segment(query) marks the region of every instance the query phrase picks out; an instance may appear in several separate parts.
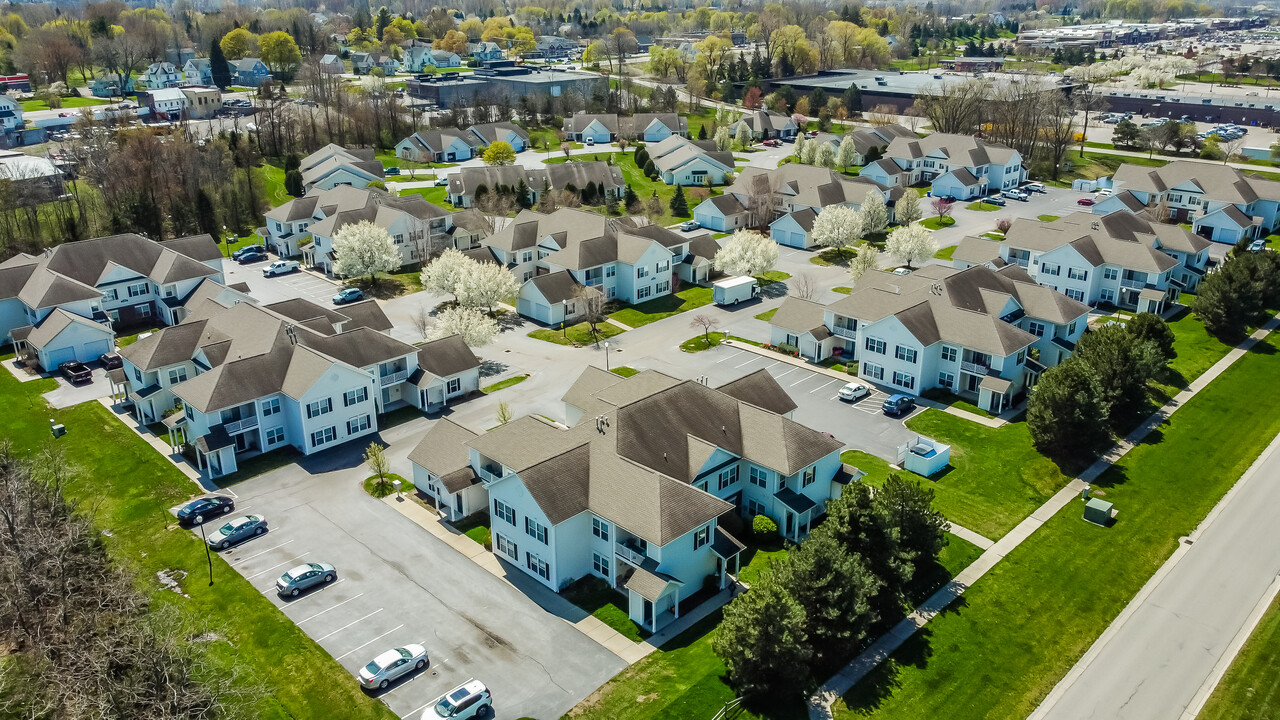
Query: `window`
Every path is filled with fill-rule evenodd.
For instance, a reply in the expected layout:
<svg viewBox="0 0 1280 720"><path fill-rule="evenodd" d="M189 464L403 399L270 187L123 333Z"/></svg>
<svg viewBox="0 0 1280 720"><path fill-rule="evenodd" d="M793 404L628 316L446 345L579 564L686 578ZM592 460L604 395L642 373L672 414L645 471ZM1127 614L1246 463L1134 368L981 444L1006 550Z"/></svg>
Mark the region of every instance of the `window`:
<svg viewBox="0 0 1280 720"><path fill-rule="evenodd" d="M914 364L916 361L916 350L899 345L895 348L895 357L906 362Z"/></svg>
<svg viewBox="0 0 1280 720"><path fill-rule="evenodd" d="M609 576L609 560L597 553L593 553L593 570L599 575L607 579Z"/></svg>
<svg viewBox="0 0 1280 720"><path fill-rule="evenodd" d="M447 383L447 393L451 395L460 392L461 386L461 381L458 377L450 380Z"/></svg>
<svg viewBox="0 0 1280 720"><path fill-rule="evenodd" d="M518 549L517 545L501 534L495 534L495 547L498 552L504 554L514 561L518 561Z"/></svg>
<svg viewBox="0 0 1280 720"><path fill-rule="evenodd" d="M1045 328L1044 324L1036 321L1029 321L1028 323L1027 332L1037 337L1044 337Z"/></svg>
<svg viewBox="0 0 1280 720"><path fill-rule="evenodd" d="M1195 195L1190 195L1187 200L1187 204L1193 206L1198 206L1201 204L1201 200L1199 196Z"/></svg>
<svg viewBox="0 0 1280 720"><path fill-rule="evenodd" d="M184 408L184 416L187 421L194 421L194 414L192 409L190 405L186 405Z"/></svg>
<svg viewBox="0 0 1280 720"><path fill-rule="evenodd" d="M333 441L336 437L336 428L332 426L316 431L311 434L311 443L313 447L318 447L322 445Z"/></svg>
<svg viewBox="0 0 1280 720"><path fill-rule="evenodd" d="M264 417L276 414L280 412L280 400L277 398L273 398L262 403L261 408L261 413Z"/></svg>
<svg viewBox="0 0 1280 720"><path fill-rule="evenodd" d="M185 368L170 369L168 374L169 378L169 384L172 385L186 381L187 375Z"/></svg>
<svg viewBox="0 0 1280 720"><path fill-rule="evenodd" d="M494 515L509 524L514 526L515 522L515 512L512 507L495 498L493 502L494 510Z"/></svg>
<svg viewBox="0 0 1280 720"><path fill-rule="evenodd" d="M170 285L166 285L164 288L164 297L172 297L175 295L175 291L174 286Z"/></svg>
<svg viewBox="0 0 1280 720"><path fill-rule="evenodd" d="M151 315L151 306L148 304L144 305L140 305L136 307L137 314L141 318L149 318Z"/></svg>
<svg viewBox="0 0 1280 720"><path fill-rule="evenodd" d="M667 293L670 289L670 281L662 281L655 286L655 292L660 293Z"/></svg>
<svg viewBox="0 0 1280 720"><path fill-rule="evenodd" d="M1116 280L1118 277L1118 269L1114 268L1104 268L1103 275L1105 280Z"/></svg>
<svg viewBox="0 0 1280 720"><path fill-rule="evenodd" d="M267 430L265 437L267 446L275 445L283 442L285 433L284 428L280 427Z"/></svg>
<svg viewBox="0 0 1280 720"><path fill-rule="evenodd" d="M660 262L656 266L656 272L659 273L669 272L671 263L668 259L664 261Z"/></svg>
<svg viewBox="0 0 1280 720"><path fill-rule="evenodd" d="M949 362L955 362L958 357L958 349L951 346L943 345L941 351L941 360Z"/></svg>
<svg viewBox="0 0 1280 720"><path fill-rule="evenodd" d="M528 250L523 252L521 261L524 263L533 262L533 250Z"/></svg>
<svg viewBox="0 0 1280 720"><path fill-rule="evenodd" d="M696 531L694 537L694 549L696 550L708 544L710 539L710 527L705 527Z"/></svg>
<svg viewBox="0 0 1280 720"><path fill-rule="evenodd" d="M718 490L722 490L738 482L739 478L739 470L737 464L720 472L718 476Z"/></svg>
<svg viewBox="0 0 1280 720"><path fill-rule="evenodd" d="M761 515L765 514L766 508L762 503L748 499L746 505L747 517L752 518L757 515Z"/></svg>
<svg viewBox="0 0 1280 720"><path fill-rule="evenodd" d="M879 354L886 354L887 345L886 345L885 341L868 336L865 343L865 350Z"/></svg>
<svg viewBox="0 0 1280 720"><path fill-rule="evenodd" d="M1016 357L1015 362L1016 365L1020 365L1023 364L1026 358L1026 349L1019 351Z"/></svg>
<svg viewBox="0 0 1280 720"><path fill-rule="evenodd" d="M1115 297L1114 291L1109 289L1102 289L1100 292L1100 299L1102 302L1106 302L1110 303L1115 301Z"/></svg>
<svg viewBox="0 0 1280 720"><path fill-rule="evenodd" d="M1086 281L1088 277L1088 271L1075 268L1068 268L1068 278L1073 280Z"/></svg>
<svg viewBox="0 0 1280 720"><path fill-rule="evenodd" d="M636 269L636 279L642 279L648 277L649 271L647 267L643 266L638 266Z"/></svg>
<svg viewBox="0 0 1280 720"><path fill-rule="evenodd" d="M313 418L327 413L332 411L332 398L326 398L322 400L307 404L307 418Z"/></svg>
<svg viewBox="0 0 1280 720"><path fill-rule="evenodd" d="M347 430L348 434L353 434L365 431L371 426L370 415L364 415L359 417L350 419L347 424Z"/></svg>
<svg viewBox="0 0 1280 720"><path fill-rule="evenodd" d="M604 277L609 278L615 277L616 271L614 265L607 265L604 269Z"/></svg>
<svg viewBox="0 0 1280 720"><path fill-rule="evenodd" d="M803 471L801 486L803 488L807 487L816 481L816 467L809 467Z"/></svg>
<svg viewBox="0 0 1280 720"><path fill-rule="evenodd" d="M915 380L913 376L899 372L894 372L892 382L896 385L908 389L913 389Z"/></svg>
<svg viewBox="0 0 1280 720"><path fill-rule="evenodd" d="M1065 292L1066 296L1078 302L1084 302L1084 295L1083 291L1076 289L1066 289Z"/></svg>
<svg viewBox="0 0 1280 720"><path fill-rule="evenodd" d="M116 289L109 289L104 292L103 300L109 302L118 300L118 293Z"/></svg>
<svg viewBox="0 0 1280 720"><path fill-rule="evenodd" d="M955 378L954 374L945 372L940 372L938 378L938 386L949 389L953 389L955 385Z"/></svg>
<svg viewBox="0 0 1280 720"><path fill-rule="evenodd" d="M1042 264L1041 265L1041 272L1046 275L1053 276L1058 276L1060 273L1060 266L1056 265Z"/></svg>
<svg viewBox="0 0 1280 720"><path fill-rule="evenodd" d="M528 569L545 580L549 580L549 567L547 563L531 553L526 552L526 564Z"/></svg>
<svg viewBox="0 0 1280 720"><path fill-rule="evenodd" d="M636 294L636 299L644 299L650 297L652 293L652 287L648 286L644 286L637 289Z"/></svg>
<svg viewBox="0 0 1280 720"><path fill-rule="evenodd" d="M755 467L751 467L749 473L749 482L753 485L766 489L768 489L768 472L763 469Z"/></svg>
<svg viewBox="0 0 1280 720"><path fill-rule="evenodd" d="M343 397L343 403L344 407L349 407L367 401L368 397L368 388L363 386L356 389L347 391Z"/></svg>
<svg viewBox="0 0 1280 720"><path fill-rule="evenodd" d="M863 363L863 369L866 376L867 377L874 380L882 381L884 377L884 368L878 365L867 363Z"/></svg>
<svg viewBox="0 0 1280 720"><path fill-rule="evenodd" d="M138 283L127 286L129 297L137 297L149 294L149 286L145 283Z"/></svg>
<svg viewBox="0 0 1280 720"><path fill-rule="evenodd" d="M525 529L527 534L542 543L547 545L547 528L539 523L526 516L525 521Z"/></svg>
<svg viewBox="0 0 1280 720"><path fill-rule="evenodd" d="M593 535L602 540L608 542L610 534L610 527L608 523L597 517L593 517L592 522L592 529Z"/></svg>
<svg viewBox="0 0 1280 720"><path fill-rule="evenodd" d="M1069 336L1075 334L1077 326L1077 322L1073 321L1068 325L1067 330L1067 335Z"/></svg>

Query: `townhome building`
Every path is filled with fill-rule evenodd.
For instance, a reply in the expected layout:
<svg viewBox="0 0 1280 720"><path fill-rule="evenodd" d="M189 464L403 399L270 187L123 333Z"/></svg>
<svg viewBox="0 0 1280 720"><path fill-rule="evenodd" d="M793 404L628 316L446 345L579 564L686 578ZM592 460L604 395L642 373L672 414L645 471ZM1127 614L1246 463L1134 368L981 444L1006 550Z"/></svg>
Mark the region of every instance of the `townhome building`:
<svg viewBox="0 0 1280 720"><path fill-rule="evenodd" d="M432 50L427 57L430 64L437 68L458 68L463 65L461 56L456 53L450 51L436 50Z"/></svg>
<svg viewBox="0 0 1280 720"><path fill-rule="evenodd" d="M375 181L381 181L385 178L383 164L376 159L375 150L371 148L349 149L331 143L302 159L299 170L302 174L304 191L308 192L315 189L330 189L339 185L347 185L362 188Z"/></svg>
<svg viewBox="0 0 1280 720"><path fill-rule="evenodd" d="M399 62L388 55L381 53L355 52L350 55L353 73L361 75L367 74L375 68L381 69L386 76L393 76L399 68Z"/></svg>
<svg viewBox="0 0 1280 720"><path fill-rule="evenodd" d="M468 51L473 60L481 64L487 62L503 60L503 52L500 46L490 40L477 43L468 43Z"/></svg>
<svg viewBox="0 0 1280 720"><path fill-rule="evenodd" d="M265 233L266 240L278 254L284 257L301 256L304 263L333 275L336 262L332 238L343 227L349 224L368 221L386 230L400 252L403 265L419 264L446 247L454 246L452 214L417 195L398 196L376 189L337 186L328 190L314 190L268 212Z"/></svg>
<svg viewBox="0 0 1280 720"><path fill-rule="evenodd" d="M66 360L90 361L114 348L114 328L177 324L184 316L186 304L204 281L222 282L221 253L211 237L204 235L158 243L133 233L60 244L38 255L20 253L0 264L0 335L19 352L29 352L42 368L50 371Z"/></svg>
<svg viewBox="0 0 1280 720"><path fill-rule="evenodd" d="M663 141L672 136L688 137L688 123L686 118L676 113L637 113L637 114L619 119L620 129L622 137L647 143L657 143Z"/></svg>
<svg viewBox="0 0 1280 720"><path fill-rule="evenodd" d="M917 139L918 135L907 128L896 124L889 124L853 130L843 134L819 133L809 141L829 145L833 152L838 152L846 137L854 144L855 154L852 165L861 166L881 156L893 140L900 137Z"/></svg>
<svg viewBox="0 0 1280 720"><path fill-rule="evenodd" d="M563 131L567 134L567 140L595 144L608 144L619 137L619 116L615 113L602 114L581 112L564 119Z"/></svg>
<svg viewBox="0 0 1280 720"><path fill-rule="evenodd" d="M527 131L519 126L509 122L495 122L491 123L472 124L467 130L479 141L478 147L482 149L498 141L506 142L518 153L528 149L530 145L530 137Z"/></svg>
<svg viewBox="0 0 1280 720"><path fill-rule="evenodd" d="M1093 206L1092 212L1106 216L1118 210L1137 213L1145 211L1160 221L1168 219L1176 223L1191 223L1194 233L1214 242L1235 243L1242 239L1266 237L1280 222L1280 182L1264 179L1221 164L1177 160L1159 169L1123 163L1112 176L1112 195Z"/></svg>
<svg viewBox="0 0 1280 720"><path fill-rule="evenodd" d="M1055 366L1074 352L1075 344L1086 329L1089 306L1035 283L1020 266L1010 265L995 269L979 264L962 270L930 265L905 276L873 270L858 280L852 293L825 306L797 298L787 298L771 320L773 344L794 346L807 359L816 363L833 356L858 363L858 377L891 390L916 395L936 387L956 394L995 414L1016 405L1045 368Z"/></svg>
<svg viewBox="0 0 1280 720"><path fill-rule="evenodd" d="M719 151L713 141L701 141L691 140L679 135L669 135L667 138L648 147L649 156L663 181L668 185L701 186L720 185L732 179L735 167L733 153L726 151Z"/></svg>
<svg viewBox="0 0 1280 720"><path fill-rule="evenodd" d="M416 162L461 162L476 156L477 150L481 145L480 139L468 130L442 129L432 129L417 132L401 140L395 147L396 157Z"/></svg>
<svg viewBox="0 0 1280 720"><path fill-rule="evenodd" d="M1124 210L1101 216L1080 212L1050 222L1021 218L1015 219L1002 243L974 236L963 239L953 255L953 263L958 269L981 264L995 268L1005 265L1018 265L1034 280L1079 302L1094 306L1109 305L1140 312L1160 313L1179 299L1181 291L1194 291L1208 268L1210 241L1178 225L1154 223Z"/></svg>
<svg viewBox="0 0 1280 720"><path fill-rule="evenodd" d="M593 185L601 198L611 197L621 200L627 184L620 168L602 161L554 163L532 168L513 166L466 167L449 176L448 195L450 203L459 208L473 207L477 191L492 192L501 190L515 193L523 181L526 189L528 201L535 205L547 189L559 193L566 190L580 193Z"/></svg>
<svg viewBox="0 0 1280 720"><path fill-rule="evenodd" d="M403 51L400 63L400 68L409 73L423 73L427 67L432 65L430 55L432 48L430 43L414 40Z"/></svg>
<svg viewBox="0 0 1280 720"><path fill-rule="evenodd" d="M884 152L884 158L863 168L861 175L887 186L909 186L928 183L934 196L961 199L977 198L1017 187L1026 180L1026 171L1021 154L1008 146L984 141L975 137L956 134L937 133L921 138L903 136L894 138Z"/></svg>
<svg viewBox="0 0 1280 720"><path fill-rule="evenodd" d="M122 384L136 421L143 423L163 422L169 429L171 446L189 453L204 476L213 478L232 473L249 457L290 446L307 456L347 441L377 433L379 414L407 405L429 410L427 391L410 379L420 375L419 349L355 321L346 313L353 312L387 327L391 326L374 302L344 307L341 313L298 299L272 307L212 298L195 307L183 322L152 334L121 350L124 367L112 371L112 383Z"/></svg>
<svg viewBox="0 0 1280 720"><path fill-rule="evenodd" d="M783 416L796 406L767 373L716 389L649 370L626 379L589 367L563 397L568 426L529 415L480 434L452 423L436 423L413 454L415 484L453 514L460 500L465 511L488 507L493 537L492 551L501 560L557 593L582 577L596 576L627 596L629 618L648 631L657 631L679 617L681 600L708 586L724 588L733 582L744 545L732 535L756 514L774 518L785 537L797 542L860 472L839 462L841 443ZM464 444L467 458L454 446Z"/></svg>
<svg viewBox="0 0 1280 720"><path fill-rule="evenodd" d="M756 110L747 113L729 127L730 136L736 137L740 126L745 125L753 140L778 139L788 139L795 138L800 128L790 116L767 110Z"/></svg>
<svg viewBox="0 0 1280 720"><path fill-rule="evenodd" d="M153 90L165 88L175 88L183 83L183 74L173 63L165 61L151 63L142 74L141 79L148 89Z"/></svg>

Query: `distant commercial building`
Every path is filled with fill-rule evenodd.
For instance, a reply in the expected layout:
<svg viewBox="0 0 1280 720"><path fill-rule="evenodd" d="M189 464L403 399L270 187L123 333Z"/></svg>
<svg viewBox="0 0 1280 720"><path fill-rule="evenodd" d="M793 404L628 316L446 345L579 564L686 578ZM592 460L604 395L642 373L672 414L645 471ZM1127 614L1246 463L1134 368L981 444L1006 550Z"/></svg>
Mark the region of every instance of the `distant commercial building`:
<svg viewBox="0 0 1280 720"><path fill-rule="evenodd" d="M460 102L474 103L478 101L496 102L500 98L516 99L522 96L543 96L560 97L571 90L589 99L598 90L607 89L607 80L599 75L577 71L551 68L534 68L515 65L514 61L495 61L472 73L441 73L437 75L418 75L406 81L406 89L409 96L418 100L436 103L442 108L449 108Z"/></svg>

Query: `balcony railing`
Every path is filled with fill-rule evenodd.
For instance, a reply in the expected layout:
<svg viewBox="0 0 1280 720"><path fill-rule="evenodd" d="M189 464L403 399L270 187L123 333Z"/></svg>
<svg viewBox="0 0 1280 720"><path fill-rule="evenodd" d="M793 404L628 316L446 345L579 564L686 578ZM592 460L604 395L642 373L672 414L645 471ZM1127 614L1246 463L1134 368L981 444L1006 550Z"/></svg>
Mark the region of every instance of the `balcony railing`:
<svg viewBox="0 0 1280 720"><path fill-rule="evenodd" d="M641 565L647 557L645 553L619 542L615 544L616 554L623 560L637 567Z"/></svg>
<svg viewBox="0 0 1280 720"><path fill-rule="evenodd" d="M224 428L228 434L234 434L248 430L257 427L259 423L259 417L255 415L241 420L223 424Z"/></svg>
<svg viewBox="0 0 1280 720"><path fill-rule="evenodd" d="M991 370L989 366L979 364L971 362L960 362L961 371L983 376L990 374Z"/></svg>
<svg viewBox="0 0 1280 720"><path fill-rule="evenodd" d="M603 278L598 276L594 277L586 277L586 286L591 287L595 286L599 286L603 284Z"/></svg>
<svg viewBox="0 0 1280 720"><path fill-rule="evenodd" d="M384 387L390 385L405 381L408 375L407 370L402 370L397 372L381 376L380 379L380 385Z"/></svg>
<svg viewBox="0 0 1280 720"><path fill-rule="evenodd" d="M482 481L485 485L491 484L500 480L506 475L503 467L499 466L481 466L478 471Z"/></svg>
<svg viewBox="0 0 1280 720"><path fill-rule="evenodd" d="M1147 284L1145 280L1140 281L1133 279L1125 278L1120 281L1121 286L1127 288L1140 289L1144 288Z"/></svg>
<svg viewBox="0 0 1280 720"><path fill-rule="evenodd" d="M856 339L856 330L837 325L832 328L832 333L837 336L852 339Z"/></svg>

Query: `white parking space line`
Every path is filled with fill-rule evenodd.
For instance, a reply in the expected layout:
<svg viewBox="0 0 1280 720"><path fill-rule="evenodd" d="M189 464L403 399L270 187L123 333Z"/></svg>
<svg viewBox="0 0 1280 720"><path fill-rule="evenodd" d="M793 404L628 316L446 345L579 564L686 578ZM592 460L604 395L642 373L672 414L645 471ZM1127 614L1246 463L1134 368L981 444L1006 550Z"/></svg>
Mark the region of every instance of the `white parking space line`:
<svg viewBox="0 0 1280 720"><path fill-rule="evenodd" d="M384 608L380 608L371 613L337 629L321 637L316 639L317 643L326 639L331 636L351 627L381 612Z"/></svg>
<svg viewBox="0 0 1280 720"><path fill-rule="evenodd" d="M792 367L792 368L774 377L775 380L777 380L792 372L794 372L797 368Z"/></svg>
<svg viewBox="0 0 1280 720"><path fill-rule="evenodd" d="M770 369L776 365L780 364L781 361L774 361L774 362L764 368L766 370Z"/></svg>
<svg viewBox="0 0 1280 720"><path fill-rule="evenodd" d="M316 613L302 620L295 621L295 624L299 625L316 618L330 611L357 599L358 599L364 595L363 592L352 597L342 601L326 609ZM287 607L293 607L292 605Z"/></svg>
<svg viewBox="0 0 1280 720"><path fill-rule="evenodd" d="M274 582L271 586L261 591L261 594L265 595L273 592L276 588ZM339 578L339 579L329 584L328 587L332 587L343 582L346 578ZM295 604L303 598L299 598L291 602L291 605Z"/></svg>
<svg viewBox="0 0 1280 720"><path fill-rule="evenodd" d="M815 376L812 374L806 374L805 377L791 384L789 387L793 387L806 381L810 379Z"/></svg>
<svg viewBox="0 0 1280 720"><path fill-rule="evenodd" d="M809 391L809 394L812 394L820 390L829 386L838 381L834 380L830 380L830 381L826 383L821 386Z"/></svg>
<svg viewBox="0 0 1280 720"><path fill-rule="evenodd" d="M335 660L341 660L384 637L403 628L405 624L402 624L386 632L335 658Z"/></svg>
<svg viewBox="0 0 1280 720"><path fill-rule="evenodd" d="M293 542L292 539L281 544L256 553L256 554L236 559L231 562L232 565L240 564L287 545Z"/></svg>
<svg viewBox="0 0 1280 720"><path fill-rule="evenodd" d="M427 707L432 704L432 702L428 702L404 715L400 716L402 719L407 720L412 717L416 716L419 712Z"/></svg>
<svg viewBox="0 0 1280 720"><path fill-rule="evenodd" d="M745 351L739 351L735 353L716 362L716 364L722 363L728 360L730 360L740 355Z"/></svg>
<svg viewBox="0 0 1280 720"><path fill-rule="evenodd" d="M296 562L310 553L309 551L295 557L291 560L287 560L253 574L245 576L245 579L251 580L275 569L293 562Z"/></svg>
<svg viewBox="0 0 1280 720"><path fill-rule="evenodd" d="M759 358L753 354L751 358L746 362L745 362L740 365L735 366L735 369L743 367L750 364Z"/></svg>

